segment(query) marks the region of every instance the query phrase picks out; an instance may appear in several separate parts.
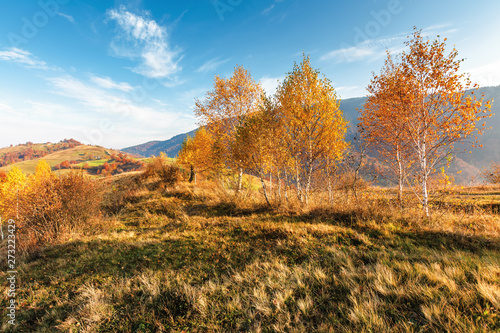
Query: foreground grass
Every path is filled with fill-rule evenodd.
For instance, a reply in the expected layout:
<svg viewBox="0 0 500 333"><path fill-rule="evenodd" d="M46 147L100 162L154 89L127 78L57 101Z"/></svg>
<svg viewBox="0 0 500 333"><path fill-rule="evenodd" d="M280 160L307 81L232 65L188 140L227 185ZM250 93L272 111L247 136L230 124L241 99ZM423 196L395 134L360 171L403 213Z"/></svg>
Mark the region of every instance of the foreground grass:
<svg viewBox="0 0 500 333"><path fill-rule="evenodd" d="M7 292L1 300L2 330L24 332L183 332L230 332L235 331L296 332L429 332L500 332L500 224L498 215L484 210L471 215L446 211L430 220L420 218L417 212L402 213L393 209L383 195L373 200L363 199L361 203L348 202L339 195L338 206L326 209L320 206L307 209L269 210L250 193L242 194L242 201L235 201L212 189L183 185L176 191L152 191L141 185L129 183L113 184L114 196L108 207L114 214L111 220L115 225L110 231L92 236L79 237L59 245L48 247L29 257L19 267L17 325L14 329L6 323ZM0 279L5 280L5 268Z"/></svg>

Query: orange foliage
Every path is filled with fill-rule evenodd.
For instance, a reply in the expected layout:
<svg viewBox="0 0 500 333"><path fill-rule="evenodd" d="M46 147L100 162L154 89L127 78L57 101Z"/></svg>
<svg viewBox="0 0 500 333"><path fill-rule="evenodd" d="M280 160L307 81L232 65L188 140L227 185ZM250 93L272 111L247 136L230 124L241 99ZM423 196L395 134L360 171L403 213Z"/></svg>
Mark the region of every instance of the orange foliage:
<svg viewBox="0 0 500 333"><path fill-rule="evenodd" d="M242 122L246 116L259 110L259 106L263 92L262 87L252 79L250 73L241 66L236 66L232 77L227 79L216 76L215 78L213 91L208 92L204 102L197 100L196 103L195 114L200 118L201 122L213 138L217 149L221 156L225 165L238 173L238 191L241 186L242 172L243 168L242 161L235 157L235 145L234 147L236 128Z"/></svg>
<svg viewBox="0 0 500 333"><path fill-rule="evenodd" d="M416 176L414 180L421 188L420 198L425 212L428 216L428 179L437 169L440 164L449 161L456 143L463 143L474 134L479 135L485 130L484 125L477 126L478 122L491 115L491 101L483 101L483 98L477 99L474 93L468 94L467 90L472 88L477 90L478 86L471 83L465 74L459 74L460 60L456 60L458 53L456 49L445 55L446 41L425 40L416 28L412 39L406 42L409 51L401 53L398 64L393 64L389 56L385 68L380 76L375 76L369 88L373 95L365 107L362 122L372 140L380 139L390 147L389 155L397 155L396 146L403 147L403 156L410 154L416 159ZM478 140L471 142L474 147Z"/></svg>

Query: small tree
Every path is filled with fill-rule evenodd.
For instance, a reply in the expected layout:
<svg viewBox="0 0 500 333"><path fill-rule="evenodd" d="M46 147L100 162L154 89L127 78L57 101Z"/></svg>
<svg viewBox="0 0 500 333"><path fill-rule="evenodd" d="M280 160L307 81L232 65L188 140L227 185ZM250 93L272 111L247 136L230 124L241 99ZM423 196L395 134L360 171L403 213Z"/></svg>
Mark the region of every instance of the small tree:
<svg viewBox="0 0 500 333"><path fill-rule="evenodd" d="M241 189L242 176L243 170L243 161L235 157L234 148L235 133L238 126L242 124L246 116L259 110L259 105L263 91L260 85L253 80L249 72L240 66L237 66L231 78L226 79L216 76L214 84L214 90L207 93L205 101L196 101L195 113L200 119L201 125L205 126L207 130L214 139L214 147L219 150L225 165L230 168L238 174L237 191Z"/></svg>
<svg viewBox="0 0 500 333"><path fill-rule="evenodd" d="M481 172L481 176L484 178L487 183L494 184L500 184L500 163L492 162L490 166L486 169Z"/></svg>
<svg viewBox="0 0 500 333"><path fill-rule="evenodd" d="M286 147L287 154L291 162L291 174L295 184L299 200L307 204L311 189L312 177L319 168L320 163L325 159L336 160L340 159L347 145L344 139L347 128L347 123L344 119L335 91L327 78L320 78L320 72L312 68L309 57L304 56L301 65L295 64L293 71L288 74L284 81L279 87L277 93L278 106L281 110L283 125L282 133Z"/></svg>
<svg viewBox="0 0 500 333"><path fill-rule="evenodd" d="M220 168L220 162L214 151L214 139L204 127L202 127L196 131L196 135L192 138L188 136L183 143L178 158L179 163L190 167L190 177L189 182L196 182L196 177L197 173L215 172L216 170Z"/></svg>
<svg viewBox="0 0 500 333"><path fill-rule="evenodd" d="M19 211L19 200L22 196L27 185L27 180L25 175L18 167L14 167L7 173L5 181L0 184L0 213L2 217L2 220L7 220L11 218L17 218Z"/></svg>
<svg viewBox="0 0 500 333"><path fill-rule="evenodd" d="M473 134L480 135L484 130L485 124L477 126L478 122L490 116L491 101L484 102L482 98L478 100L473 91L468 94L467 89L477 90L478 86L472 84L466 75L458 73L461 61L456 59L458 54L455 48L446 56L446 38L442 42L436 39L432 42L423 38L420 31L415 29L412 39L405 43L410 50L400 55L400 62L394 66L394 77L386 82L382 82L382 88L389 92L392 82L396 82L398 87L392 95L398 104L397 108L389 106L390 116L396 118L393 123L401 133L402 137L416 160L416 173L415 180L421 189L420 194L416 193L422 204L425 214L429 216L429 177L437 170L439 166L449 161L457 143L462 143ZM472 144L477 143L477 138Z"/></svg>
<svg viewBox="0 0 500 333"><path fill-rule="evenodd" d="M276 116L276 109L272 100L264 96L261 110L247 117L243 124L237 128L235 144L235 156L240 160L244 162L244 169L251 174L255 175L260 179L264 196L268 205L271 206L268 191L265 180L267 176L272 177L272 172L273 168L276 164L276 151L278 144L276 133L277 128L279 125L279 121Z"/></svg>
<svg viewBox="0 0 500 333"><path fill-rule="evenodd" d="M406 170L410 169L413 158L405 131L405 120L410 117L411 108L408 108L409 101L408 97L405 93L405 85L404 78L399 71L399 69L394 63L390 54L388 54L386 61L379 75L375 75L367 89L370 94L362 110L359 119L360 136L365 140L369 149L377 151L380 158L397 174L398 194L398 200L401 206L402 204Z"/></svg>

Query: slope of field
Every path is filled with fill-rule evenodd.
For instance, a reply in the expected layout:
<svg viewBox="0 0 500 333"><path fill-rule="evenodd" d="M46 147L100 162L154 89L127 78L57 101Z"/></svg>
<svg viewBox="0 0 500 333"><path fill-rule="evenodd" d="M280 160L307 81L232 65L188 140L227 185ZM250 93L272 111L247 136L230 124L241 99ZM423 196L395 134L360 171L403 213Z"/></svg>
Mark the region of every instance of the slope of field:
<svg viewBox="0 0 500 333"><path fill-rule="evenodd" d="M105 148L85 145L81 145L74 148L58 151L43 157L49 164L52 167L65 161L78 160L86 160L91 157L96 160L104 160L101 164L104 164L105 160L113 151ZM40 159L35 159L33 160L23 161L0 168L0 170L8 171L14 167L18 167L27 174L34 173L36 165L39 163Z"/></svg>
<svg viewBox="0 0 500 333"><path fill-rule="evenodd" d="M18 145L0 149L0 167L10 165L18 162L41 158L48 154L63 150L73 148L82 144L74 139L65 139L55 143L39 143L35 144L31 142L27 142L23 144Z"/></svg>
<svg viewBox="0 0 500 333"><path fill-rule="evenodd" d="M431 220L423 218L417 206L402 212L391 201L395 194L391 191L370 189L359 193L359 203L342 191L338 193L333 206L322 204L307 209L295 207L269 209L263 203L259 192L245 191L238 198L212 183L180 184L174 189L153 191L154 183L141 182L140 175L112 177L104 180L111 191L104 207L113 213L101 222L110 229L88 236L76 236L60 244L47 247L18 263L17 328L13 329L4 321L1 328L6 332L244 332L495 332L500 330L500 228L498 210L480 208L473 202L452 209L434 208ZM498 199L499 187L457 190L451 200L476 200L470 194ZM0 298L0 313L5 319L7 308L7 297Z"/></svg>

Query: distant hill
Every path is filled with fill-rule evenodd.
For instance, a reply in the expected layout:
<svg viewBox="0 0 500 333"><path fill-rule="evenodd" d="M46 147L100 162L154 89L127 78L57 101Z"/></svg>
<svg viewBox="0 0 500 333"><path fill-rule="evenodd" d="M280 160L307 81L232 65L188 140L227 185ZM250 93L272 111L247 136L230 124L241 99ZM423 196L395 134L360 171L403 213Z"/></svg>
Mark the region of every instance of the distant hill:
<svg viewBox="0 0 500 333"><path fill-rule="evenodd" d="M15 163L37 159L41 158L52 153L69 149L82 145L79 141L72 139L65 139L55 143L40 143L26 142L25 144L21 144L0 149L0 167L8 166Z"/></svg>
<svg viewBox="0 0 500 333"><path fill-rule="evenodd" d="M170 139L163 141L152 141L142 144L134 146L121 149L121 151L131 154L136 155L143 156L141 157L159 156L161 152L165 153L168 157L176 157L181 148L183 142L188 135L192 137L196 134L196 130L187 133L181 134L175 136Z"/></svg>
<svg viewBox="0 0 500 333"><path fill-rule="evenodd" d="M45 152L28 155L32 158L0 167L0 172L9 172L12 168L17 167L27 174L35 173L36 165L43 159L51 166L52 170L61 173L69 172L72 169L84 169L88 173L94 175L104 175L108 174L112 175L124 172L139 170L145 162L143 160L134 158L128 154L118 150L108 149L98 146L85 145L78 143L78 145L70 148L59 149L49 154L48 151L53 150L55 146L61 148L60 142L59 144L46 143L33 144L33 143L0 149L0 156L7 154L7 156L13 156L20 151L25 151L26 147L33 148L32 150L36 152Z"/></svg>
<svg viewBox="0 0 500 333"><path fill-rule="evenodd" d="M0 171L8 171L14 167L17 167L27 174L34 173L36 166L41 159L47 161L52 168L59 164L63 163L65 161L80 161L103 160L108 158L113 151L105 148L85 145L80 145L75 147L54 152L43 156L39 158L23 161L8 165L0 168Z"/></svg>
<svg viewBox="0 0 500 333"><path fill-rule="evenodd" d="M484 92L486 100L493 99L497 101L493 103L492 110L493 116L486 121L486 125L492 129L486 131L480 139L483 148L479 148L471 149L473 154L457 153L454 160L448 172L453 174L456 180L463 183L469 183L472 178L477 176L482 168L486 167L493 161L500 162L500 86L494 87L484 87L479 89L479 94ZM162 141L152 141L139 145L122 149L125 152L146 157L153 155L157 156L162 152L166 153L168 157L176 157L181 147L181 145L187 135L194 136L196 130L186 133L180 134L168 140ZM350 127L346 138L349 142L356 134L357 119L359 115L357 109L362 109L366 99L365 97L341 100L340 107L343 110L345 119L349 122ZM456 173L462 171L460 174Z"/></svg>

